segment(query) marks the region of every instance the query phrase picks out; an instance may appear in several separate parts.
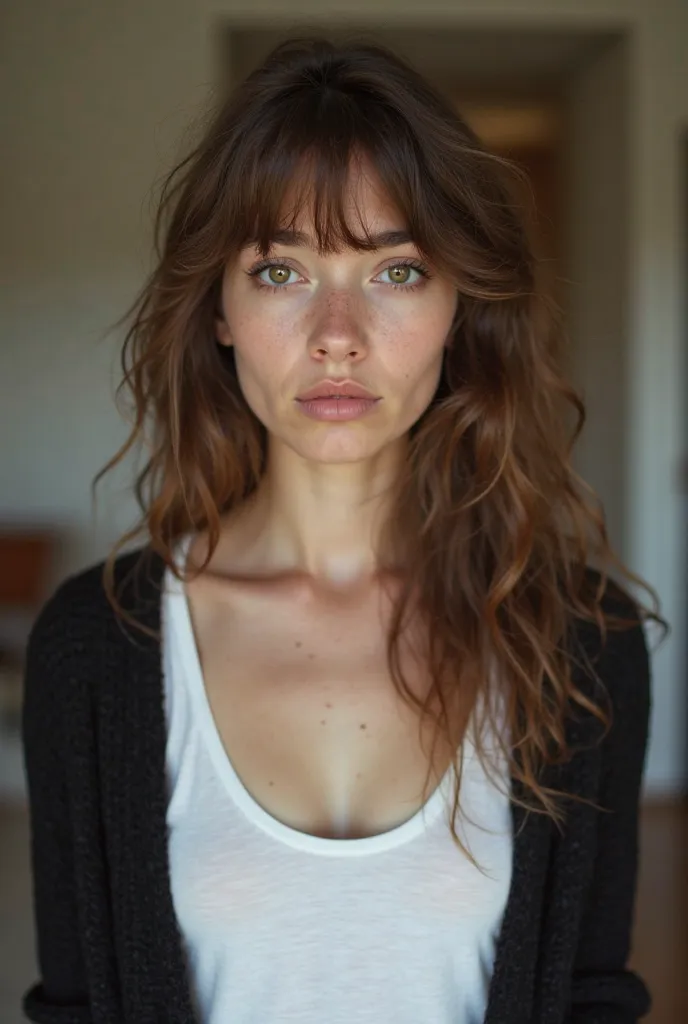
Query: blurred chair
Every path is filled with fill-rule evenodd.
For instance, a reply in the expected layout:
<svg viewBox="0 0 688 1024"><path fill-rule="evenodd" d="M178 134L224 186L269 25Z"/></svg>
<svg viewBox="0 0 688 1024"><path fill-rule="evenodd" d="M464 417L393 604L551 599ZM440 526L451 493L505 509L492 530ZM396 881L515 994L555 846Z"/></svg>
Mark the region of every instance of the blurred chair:
<svg viewBox="0 0 688 1024"><path fill-rule="evenodd" d="M25 646L29 628L47 594L52 566L58 540L56 533L47 529L30 530L6 526L0 528L0 730L17 733L21 709Z"/></svg>

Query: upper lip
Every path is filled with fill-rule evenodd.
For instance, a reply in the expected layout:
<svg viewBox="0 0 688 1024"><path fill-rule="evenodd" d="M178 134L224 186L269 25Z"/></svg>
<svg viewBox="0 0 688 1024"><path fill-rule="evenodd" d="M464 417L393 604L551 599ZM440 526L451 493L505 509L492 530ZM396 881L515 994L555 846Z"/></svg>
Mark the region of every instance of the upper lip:
<svg viewBox="0 0 688 1024"><path fill-rule="evenodd" d="M308 400L323 397L345 397L369 399L374 399L378 396L373 395L370 391L361 385L349 380L340 380L326 379L308 390L297 396L297 400Z"/></svg>

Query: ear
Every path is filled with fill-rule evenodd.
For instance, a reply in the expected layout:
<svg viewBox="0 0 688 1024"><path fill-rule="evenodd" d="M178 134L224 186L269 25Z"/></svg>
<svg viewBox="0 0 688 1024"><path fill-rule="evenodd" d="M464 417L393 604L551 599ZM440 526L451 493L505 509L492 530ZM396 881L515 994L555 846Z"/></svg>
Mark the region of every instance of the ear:
<svg viewBox="0 0 688 1024"><path fill-rule="evenodd" d="M231 336L228 325L224 319L215 317L215 332L217 341L221 344L228 347L232 345Z"/></svg>

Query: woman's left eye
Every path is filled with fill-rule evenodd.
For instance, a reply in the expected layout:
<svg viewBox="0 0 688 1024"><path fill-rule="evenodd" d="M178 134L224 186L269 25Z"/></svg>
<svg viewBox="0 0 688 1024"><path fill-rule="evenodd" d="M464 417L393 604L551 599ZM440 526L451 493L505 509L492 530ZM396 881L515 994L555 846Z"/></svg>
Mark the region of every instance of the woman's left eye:
<svg viewBox="0 0 688 1024"><path fill-rule="evenodd" d="M410 292L417 288L421 288L430 277L430 270L422 263L395 263L391 266L387 266L380 272L389 274L391 280L383 281L383 285L390 285L394 288L399 288L406 292Z"/></svg>
<svg viewBox="0 0 688 1024"><path fill-rule="evenodd" d="M391 280L384 283L389 283L396 287L404 287L408 288L416 286L420 279L429 276L422 266L407 264L397 264L384 269L381 273L390 275ZM415 278L411 275L416 275Z"/></svg>

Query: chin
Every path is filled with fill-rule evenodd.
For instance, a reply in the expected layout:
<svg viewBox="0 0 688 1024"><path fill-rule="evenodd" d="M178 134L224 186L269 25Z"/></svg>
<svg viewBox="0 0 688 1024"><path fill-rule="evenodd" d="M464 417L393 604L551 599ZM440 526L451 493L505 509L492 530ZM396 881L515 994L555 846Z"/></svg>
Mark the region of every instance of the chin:
<svg viewBox="0 0 688 1024"><path fill-rule="evenodd" d="M360 437L346 436L342 430L331 431L330 436L312 440L312 443L304 443L303 439L289 445L303 458L312 462L331 464L342 464L360 462L376 456L385 447L385 443L375 444L372 438L365 439Z"/></svg>

